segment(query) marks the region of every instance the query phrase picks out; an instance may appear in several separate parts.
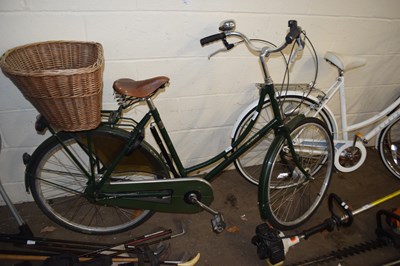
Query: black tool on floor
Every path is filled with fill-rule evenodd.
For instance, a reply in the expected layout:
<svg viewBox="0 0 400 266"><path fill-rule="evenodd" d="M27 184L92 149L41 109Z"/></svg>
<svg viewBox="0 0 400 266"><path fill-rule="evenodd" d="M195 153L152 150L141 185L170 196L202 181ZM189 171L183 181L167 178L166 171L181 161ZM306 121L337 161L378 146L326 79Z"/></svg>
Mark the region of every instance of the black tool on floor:
<svg viewBox="0 0 400 266"><path fill-rule="evenodd" d="M324 231L332 232L335 228L351 226L354 216L371 208L400 195L400 190L367 204L356 210L351 211L347 203L343 201L335 194L330 194L328 200L328 204L331 216L319 224L296 235L286 236L281 232L264 223L256 227L256 234L252 239L252 243L257 246L257 253L260 259L267 260L269 264L276 265L284 262L285 256L291 246L295 245L315 234ZM341 258L353 255L373 249L385 246L390 243L400 247L400 235L396 233L392 230L393 224L397 225L400 224L400 216L392 212L382 210L377 212L377 226L376 233L379 239L350 247L310 260L295 265L310 265L321 262L334 259ZM382 221L383 217L388 226L384 227ZM340 214L337 213L339 210Z"/></svg>

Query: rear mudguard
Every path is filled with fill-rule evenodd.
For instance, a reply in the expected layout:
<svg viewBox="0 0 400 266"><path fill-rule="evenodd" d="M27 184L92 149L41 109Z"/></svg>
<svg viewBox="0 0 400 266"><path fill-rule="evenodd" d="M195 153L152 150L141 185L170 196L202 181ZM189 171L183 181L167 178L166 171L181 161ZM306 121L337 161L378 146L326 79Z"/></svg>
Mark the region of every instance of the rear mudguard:
<svg viewBox="0 0 400 266"><path fill-rule="evenodd" d="M268 218L266 210L267 200L267 191L266 193L268 182L268 178L271 167L273 165L275 156L274 155L278 153L280 147L285 140L285 133L282 131L277 133L274 139L269 148L264 161L259 182L258 189L258 202L260 214L262 219L266 220ZM290 120L286 125L286 129L289 133L294 129L296 125L305 119L305 115L299 115Z"/></svg>
<svg viewBox="0 0 400 266"><path fill-rule="evenodd" d="M131 169L155 173L161 177L158 178L170 178L168 168L156 150L143 140L138 146L138 147L123 158L114 171L115 172L126 172ZM106 125L103 125L89 132L97 133L98 138L94 138L92 141L94 148L92 150L105 166L110 164L112 160L124 146L129 139L130 133L124 130L115 128L112 129ZM55 135L51 136L38 146L30 158L25 171L25 184L27 192L29 192L30 179L33 178L34 173L33 172L37 165L48 150L48 146L55 142L59 142L59 139L64 140L71 137L71 136L80 141L81 145L87 145L85 138L87 131L81 132L58 132L56 137Z"/></svg>

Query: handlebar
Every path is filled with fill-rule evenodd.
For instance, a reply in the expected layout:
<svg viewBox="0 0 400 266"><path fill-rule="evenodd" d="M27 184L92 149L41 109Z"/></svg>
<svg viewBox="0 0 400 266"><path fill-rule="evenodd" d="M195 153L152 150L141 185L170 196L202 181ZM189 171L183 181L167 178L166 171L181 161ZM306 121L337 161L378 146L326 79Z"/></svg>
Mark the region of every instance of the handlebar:
<svg viewBox="0 0 400 266"><path fill-rule="evenodd" d="M287 23L290 29L288 33L285 38L285 42L280 46L275 48L271 47L258 47L253 44L245 35L239 32L230 30L224 31L220 33L208 36L200 40L200 44L203 46L216 41L222 40L225 46L228 50L234 47L235 45L230 44L226 42L226 37L234 36L238 37L243 40L248 48L252 51L258 53L262 53L266 56L272 53L278 52L284 49L287 45L291 44L294 40L298 40L298 44L302 43L300 39L301 29L297 24L297 20L291 20Z"/></svg>

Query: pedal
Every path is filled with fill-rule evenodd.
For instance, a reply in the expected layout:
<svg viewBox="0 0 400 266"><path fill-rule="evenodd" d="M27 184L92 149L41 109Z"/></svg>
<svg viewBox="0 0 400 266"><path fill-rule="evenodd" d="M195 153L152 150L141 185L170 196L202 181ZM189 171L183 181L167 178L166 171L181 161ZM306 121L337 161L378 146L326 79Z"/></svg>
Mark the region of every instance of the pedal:
<svg viewBox="0 0 400 266"><path fill-rule="evenodd" d="M365 144L369 143L368 142L365 138L363 134L359 132L356 132L353 143L353 148L356 144L357 139L359 139Z"/></svg>
<svg viewBox="0 0 400 266"><path fill-rule="evenodd" d="M195 194L197 193L192 193L188 195L188 199L191 203L199 205L201 208L213 215L211 222L212 228L214 232L219 233L223 232L226 227L226 223L225 222L222 214L212 209L208 206L204 204L199 200L197 195Z"/></svg>
<svg viewBox="0 0 400 266"><path fill-rule="evenodd" d="M213 215L213 218L211 220L212 227L214 232L218 233L222 233L225 229L226 228L226 224L224 220L223 216L219 211L217 214Z"/></svg>

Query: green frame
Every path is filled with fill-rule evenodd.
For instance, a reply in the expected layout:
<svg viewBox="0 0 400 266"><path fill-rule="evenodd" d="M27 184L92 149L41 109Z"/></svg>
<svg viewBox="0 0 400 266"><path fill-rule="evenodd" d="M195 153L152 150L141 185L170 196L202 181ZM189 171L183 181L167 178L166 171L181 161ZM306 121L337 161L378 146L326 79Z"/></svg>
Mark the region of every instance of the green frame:
<svg viewBox="0 0 400 266"><path fill-rule="evenodd" d="M257 114L246 127L244 131L231 146L208 160L187 168L184 167L157 109L153 103L150 96L142 100L146 101L150 110L138 122L122 116L123 108L122 104L117 111L101 111L109 117L108 122L104 122L102 126L106 126L112 131L114 127L119 127L129 120L132 129L127 138L127 143L115 157L102 175L99 180L95 180L93 167L87 172L84 167L77 164L88 178L88 185L85 192L90 198L99 193L115 193L116 197L98 200L98 204L103 204L119 206L133 206L137 208L150 209L154 211L175 212L191 213L201 211L201 208L185 199L190 191L198 191L203 198L207 198L206 205L210 204L213 198L213 191L209 183L213 178L265 136L270 130L274 130L275 137L270 149L275 150L277 145L286 140L291 153L294 158L296 164L304 175L309 179L309 175L302 167L295 152L290 134L291 129L305 117L300 114L285 124L281 115L279 103L276 97L273 83L264 64L262 64L265 76L265 82L260 88L260 96L256 110ZM153 134L161 134L160 148L165 159L158 158L161 164L167 165L176 178L171 181L166 181L166 179L149 182L132 182L123 186L115 184L111 185L108 181L111 174L125 156L140 145L144 138L144 130L152 119L156 125L157 129ZM274 115L273 119L248 139L246 139L257 120L267 97L269 97ZM214 166L204 177L200 178L188 176L199 170L210 166ZM170 197L170 201L160 204L151 201L151 197ZM89 143L87 152L92 161L90 139L91 131L87 131L86 136ZM117 194L122 191L125 193L130 191L132 195L136 193L141 196L132 196L125 198ZM265 190L259 189L259 200L266 199ZM265 207L260 206L260 217L266 217ZM265 184L267 176L263 174L260 178L260 184ZM73 158L67 147L59 140L67 152ZM57 138L57 133L52 131L53 135ZM265 163L270 163L266 157ZM165 194L168 189L169 193Z"/></svg>
<svg viewBox="0 0 400 266"><path fill-rule="evenodd" d="M209 172L203 177L205 180L210 181L219 173L262 138L272 129L284 124L279 109L277 101L272 101L272 105L274 110L275 118L272 120L239 147L239 146L250 132L253 127L258 116L250 122L241 136L228 148L208 160L192 166L185 168L169 136L167 131L163 125L157 109L150 110L153 116L159 131L165 143L179 174L183 177L187 176L201 169L209 167L222 159L224 160L219 163ZM275 97L275 93L273 84L265 85L260 88L260 97L256 111L260 113L267 94L271 99Z"/></svg>

